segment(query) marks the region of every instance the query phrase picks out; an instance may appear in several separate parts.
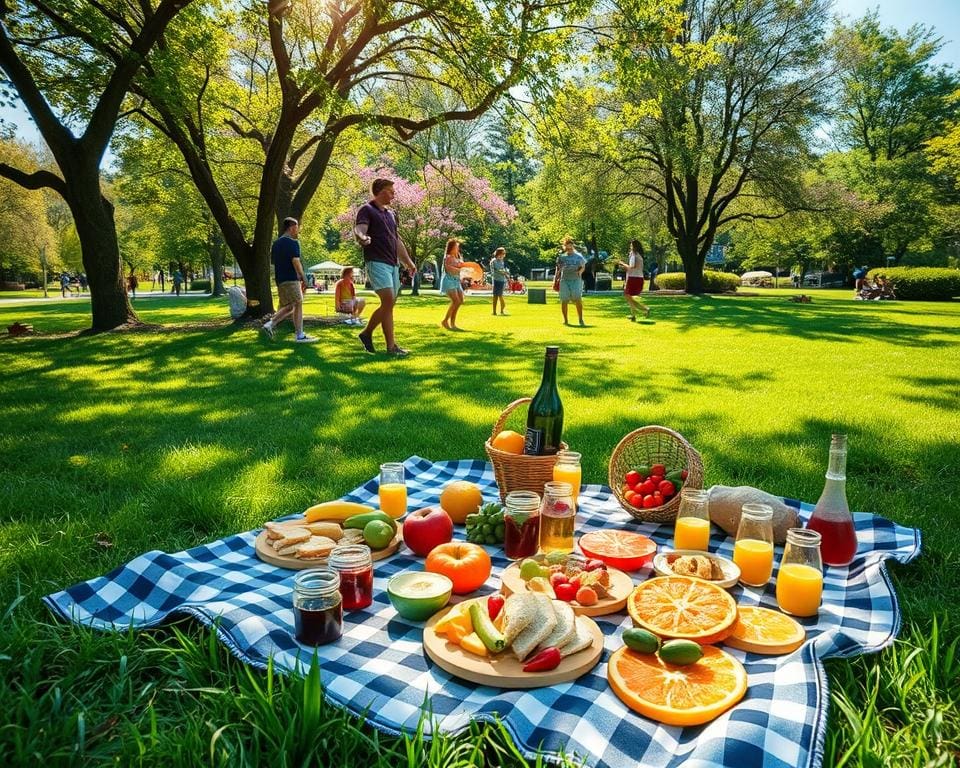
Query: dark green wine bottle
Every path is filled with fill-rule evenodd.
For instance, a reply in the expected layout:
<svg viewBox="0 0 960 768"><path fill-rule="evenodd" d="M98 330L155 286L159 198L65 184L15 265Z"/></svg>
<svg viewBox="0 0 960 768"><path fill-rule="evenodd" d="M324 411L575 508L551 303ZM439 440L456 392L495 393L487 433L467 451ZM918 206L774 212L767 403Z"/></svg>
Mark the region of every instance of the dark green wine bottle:
<svg viewBox="0 0 960 768"><path fill-rule="evenodd" d="M560 448L563 426L563 407L558 391L556 378L559 347L549 345L546 349L542 381L529 406L524 453L528 455L545 455L556 454Z"/></svg>

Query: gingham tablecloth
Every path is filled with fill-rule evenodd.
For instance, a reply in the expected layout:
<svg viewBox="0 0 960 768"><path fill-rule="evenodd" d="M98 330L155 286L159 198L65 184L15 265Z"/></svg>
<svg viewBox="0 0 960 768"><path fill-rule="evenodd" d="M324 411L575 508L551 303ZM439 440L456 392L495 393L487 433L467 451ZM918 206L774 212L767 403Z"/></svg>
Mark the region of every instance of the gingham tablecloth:
<svg viewBox="0 0 960 768"><path fill-rule="evenodd" d="M433 726L452 733L466 728L470 721L500 719L528 757L537 751L573 753L595 766L709 766L750 767L820 766L828 701L824 658L875 652L892 643L900 627L900 610L883 561L890 557L906 564L920 552L920 533L871 514L855 514L860 548L850 568L828 568L819 617L804 621L809 636L802 647L788 656L766 657L727 649L744 663L750 679L747 694L738 705L706 726L692 728L664 727L627 709L607 686L605 666L611 652L621 646L620 632L632 624L626 613L597 619L606 637L604 654L595 668L575 681L542 689L511 691L476 685L450 676L426 659L422 649L422 624L400 619L387 600L386 582L394 574L424 565L406 550L376 564L374 605L363 611L345 614L344 633L338 643L318 648L326 697L387 733L415 729L423 712L430 711ZM294 572L262 563L254 553L255 530L174 554L152 550L108 574L44 598L51 610L66 619L105 630L151 627L189 614L213 629L234 655L255 667L264 668L272 655L278 668L293 671L308 663L315 649L299 646L294 639L291 594ZM490 464L471 460L434 463L415 456L405 461L410 509L438 503L439 491L453 478L479 483L486 501L499 498ZM578 521L581 533L607 526L642 531L662 545L672 545L670 526L637 525L619 506L607 487L592 484L581 491ZM776 607L772 582L764 590L734 588L738 602ZM377 499L377 480L373 479L344 498L362 503ZM508 560L491 548L494 572L483 591L494 592ZM733 540L715 528L710 550L732 558ZM638 581L649 575L643 570L633 575Z"/></svg>

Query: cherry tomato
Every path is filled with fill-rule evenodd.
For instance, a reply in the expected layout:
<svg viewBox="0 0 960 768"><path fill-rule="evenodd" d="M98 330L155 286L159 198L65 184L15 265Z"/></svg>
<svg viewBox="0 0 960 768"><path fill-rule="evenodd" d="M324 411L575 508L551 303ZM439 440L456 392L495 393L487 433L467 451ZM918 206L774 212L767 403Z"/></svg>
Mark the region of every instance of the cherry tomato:
<svg viewBox="0 0 960 768"><path fill-rule="evenodd" d="M662 495L658 492L653 493L654 505L655 507L661 506L664 502Z"/></svg>
<svg viewBox="0 0 960 768"><path fill-rule="evenodd" d="M666 474L666 470L665 465L661 464L656 464L651 466L650 474L663 476Z"/></svg>
<svg viewBox="0 0 960 768"><path fill-rule="evenodd" d="M627 473L625 477L625 481L628 485L633 486L642 481L639 473L635 470L632 470Z"/></svg>
<svg viewBox="0 0 960 768"><path fill-rule="evenodd" d="M551 585L556 592L557 587L567 583L567 578L565 574L561 572L556 572L551 574L549 580Z"/></svg>
<svg viewBox="0 0 960 768"><path fill-rule="evenodd" d="M573 578L568 581L568 584L573 587L577 590L579 590L581 586L581 582L579 578Z"/></svg>
<svg viewBox="0 0 960 768"><path fill-rule="evenodd" d="M688 470L684 469L681 472L681 479L685 481L687 479L688 475Z"/></svg>
<svg viewBox="0 0 960 768"><path fill-rule="evenodd" d="M661 482L665 479L663 475L656 474L652 474L648 479L649 481L653 483L654 487L657 488Z"/></svg>
<svg viewBox="0 0 960 768"><path fill-rule="evenodd" d="M639 493L644 496L652 494L656 489L657 486L650 479L646 479L636 490L638 494Z"/></svg>
<svg viewBox="0 0 960 768"><path fill-rule="evenodd" d="M573 601L576 597L577 589L571 584L565 582L554 587L555 592L558 599L568 602Z"/></svg>
<svg viewBox="0 0 960 768"><path fill-rule="evenodd" d="M653 494L649 495L645 495L642 502L643 508L652 508L658 506L657 502L655 500Z"/></svg>
<svg viewBox="0 0 960 768"><path fill-rule="evenodd" d="M664 497L675 494L675 486L670 480L664 480L659 483L658 490Z"/></svg>

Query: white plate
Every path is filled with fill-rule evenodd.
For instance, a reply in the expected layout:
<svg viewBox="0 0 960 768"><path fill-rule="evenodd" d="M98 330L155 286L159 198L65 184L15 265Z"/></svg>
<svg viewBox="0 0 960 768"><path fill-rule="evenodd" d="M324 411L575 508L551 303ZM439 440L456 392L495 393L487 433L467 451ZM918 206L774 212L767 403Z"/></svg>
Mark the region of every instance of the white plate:
<svg viewBox="0 0 960 768"><path fill-rule="evenodd" d="M729 588L738 583L741 573L739 567L732 561L719 555L693 550L669 550L658 553L653 560L653 568L659 576L673 576L677 575L668 565L669 561L678 556L688 555L705 556L719 564L724 576L723 580L704 580L723 588Z"/></svg>

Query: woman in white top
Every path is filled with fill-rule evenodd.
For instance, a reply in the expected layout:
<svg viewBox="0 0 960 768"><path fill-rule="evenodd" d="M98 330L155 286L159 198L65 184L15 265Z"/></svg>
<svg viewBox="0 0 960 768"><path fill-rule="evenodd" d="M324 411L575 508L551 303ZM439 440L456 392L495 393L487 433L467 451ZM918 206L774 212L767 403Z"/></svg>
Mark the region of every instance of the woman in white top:
<svg viewBox="0 0 960 768"><path fill-rule="evenodd" d="M649 316L650 310L648 306L638 301L635 297L642 293L644 285L644 271L643 248L638 240L631 240L628 262L619 262L619 266L626 269L626 277L624 289L624 294L631 311L631 321L635 323L637 310L642 308L645 318Z"/></svg>

